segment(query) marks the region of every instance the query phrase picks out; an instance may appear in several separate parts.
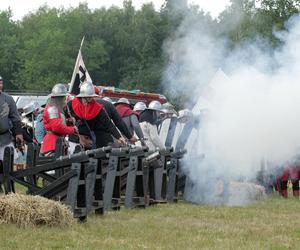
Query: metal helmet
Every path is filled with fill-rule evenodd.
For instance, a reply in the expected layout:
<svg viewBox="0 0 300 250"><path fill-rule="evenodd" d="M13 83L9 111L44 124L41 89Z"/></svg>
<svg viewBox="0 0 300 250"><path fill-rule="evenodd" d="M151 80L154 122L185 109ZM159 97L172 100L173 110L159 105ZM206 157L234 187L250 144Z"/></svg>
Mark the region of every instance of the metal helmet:
<svg viewBox="0 0 300 250"><path fill-rule="evenodd" d="M126 104L130 105L130 103L128 99L126 98L121 98L114 104Z"/></svg>
<svg viewBox="0 0 300 250"><path fill-rule="evenodd" d="M34 112L39 110L40 108L40 106L38 102L34 101L32 102L28 103L30 104L25 105L23 109L23 113L22 116L25 116L30 114Z"/></svg>
<svg viewBox="0 0 300 250"><path fill-rule="evenodd" d="M34 111L37 111L41 109L41 105L36 101L33 101L32 104Z"/></svg>
<svg viewBox="0 0 300 250"><path fill-rule="evenodd" d="M157 111L161 111L161 106L162 106L160 102L155 100L156 101L151 101L148 106L148 109Z"/></svg>
<svg viewBox="0 0 300 250"><path fill-rule="evenodd" d="M147 107L145 103L143 102L137 102L134 106L133 110L136 111L142 111L146 109Z"/></svg>
<svg viewBox="0 0 300 250"><path fill-rule="evenodd" d="M171 103L167 102L168 103L163 104L161 108L161 111L166 114L177 115L177 113L174 107Z"/></svg>
<svg viewBox="0 0 300 250"><path fill-rule="evenodd" d="M107 102L113 103L112 99L108 97L103 97L102 100L109 101Z"/></svg>
<svg viewBox="0 0 300 250"><path fill-rule="evenodd" d="M80 88L80 92L76 97L86 98L91 97L99 97L97 96L99 95L95 94L95 90L94 85L90 82L86 82L82 84Z"/></svg>
<svg viewBox="0 0 300 250"><path fill-rule="evenodd" d="M22 116L24 116L28 115L34 111L34 109L32 103L30 103L24 106Z"/></svg>
<svg viewBox="0 0 300 250"><path fill-rule="evenodd" d="M50 97L64 97L68 95L67 87L63 84L61 83L56 84L52 89L52 93L51 91Z"/></svg>

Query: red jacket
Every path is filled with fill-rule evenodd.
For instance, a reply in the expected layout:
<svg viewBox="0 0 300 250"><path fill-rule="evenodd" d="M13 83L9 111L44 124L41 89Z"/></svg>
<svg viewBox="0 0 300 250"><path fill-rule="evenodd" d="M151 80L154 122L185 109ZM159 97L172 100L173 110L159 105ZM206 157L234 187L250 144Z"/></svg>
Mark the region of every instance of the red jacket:
<svg viewBox="0 0 300 250"><path fill-rule="evenodd" d="M119 114L122 118L127 117L132 115L136 115L139 119L139 114L131 109L129 105L128 104L124 104L122 103L120 104L116 104L116 106L115 106Z"/></svg>
<svg viewBox="0 0 300 250"><path fill-rule="evenodd" d="M299 166L297 165L293 165L289 167L289 171L290 177L292 180L299 180Z"/></svg>
<svg viewBox="0 0 300 250"><path fill-rule="evenodd" d="M280 180L284 181L288 181L289 179L294 180L298 180L299 178L299 171L300 169L298 165L288 165L290 166L286 166L282 173L283 174L280 174L277 178Z"/></svg>
<svg viewBox="0 0 300 250"><path fill-rule="evenodd" d="M55 105L47 105L44 111L43 118L43 120L44 126L47 132L46 136L44 138L41 150L42 153L47 153L51 151L55 151L57 139L62 136L71 135L75 133L75 129L73 126L69 126L65 125L65 121L64 116L60 113Z"/></svg>

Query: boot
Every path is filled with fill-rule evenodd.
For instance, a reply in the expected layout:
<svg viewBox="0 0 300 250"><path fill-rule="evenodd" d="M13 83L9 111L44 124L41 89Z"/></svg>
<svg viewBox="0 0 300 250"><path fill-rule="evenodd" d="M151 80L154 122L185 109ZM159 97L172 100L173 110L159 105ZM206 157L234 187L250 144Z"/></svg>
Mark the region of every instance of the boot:
<svg viewBox="0 0 300 250"><path fill-rule="evenodd" d="M292 179L292 184L293 196L296 198L300 197L299 196L299 179Z"/></svg>
<svg viewBox="0 0 300 250"><path fill-rule="evenodd" d="M284 180L280 180L280 194L283 196L281 197L288 198L288 181Z"/></svg>
<svg viewBox="0 0 300 250"><path fill-rule="evenodd" d="M281 190L281 194L283 198L288 198L288 191L286 188L285 190Z"/></svg>

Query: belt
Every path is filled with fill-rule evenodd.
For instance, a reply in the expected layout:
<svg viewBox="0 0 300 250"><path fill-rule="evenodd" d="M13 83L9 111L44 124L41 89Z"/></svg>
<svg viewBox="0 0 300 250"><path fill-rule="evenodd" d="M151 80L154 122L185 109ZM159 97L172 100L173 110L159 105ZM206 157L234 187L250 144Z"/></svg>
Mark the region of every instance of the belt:
<svg viewBox="0 0 300 250"><path fill-rule="evenodd" d="M48 131L45 133L50 134L51 134L59 136L60 135L58 135L51 131Z"/></svg>

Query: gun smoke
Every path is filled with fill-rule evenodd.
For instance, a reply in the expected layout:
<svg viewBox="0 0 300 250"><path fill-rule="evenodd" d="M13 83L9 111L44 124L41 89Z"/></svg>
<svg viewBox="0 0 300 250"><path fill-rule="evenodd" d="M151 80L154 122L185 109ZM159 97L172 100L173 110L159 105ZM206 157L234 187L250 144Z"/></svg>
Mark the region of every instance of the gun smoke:
<svg viewBox="0 0 300 250"><path fill-rule="evenodd" d="M240 189L232 184L238 181L254 181L260 168L262 159L269 160L269 170L285 164L290 161L295 160L300 151L300 72L300 16L294 16L286 24L286 31L275 34L283 42L280 48L274 51L270 50L264 40L259 38L233 51L228 49L228 41L223 38L216 38L205 25L205 20L195 21L191 16L187 16L174 36L165 42L164 49L170 61L164 72L163 84L179 96L183 93L189 96L191 100L196 100L196 105L193 110L194 115L200 114L200 122L197 133L192 136L194 140L189 140L189 154L184 164L184 170L193 185L186 196L188 200L199 203L244 205L252 202L253 196L249 195L249 188ZM230 191L231 195L224 199Z"/></svg>

